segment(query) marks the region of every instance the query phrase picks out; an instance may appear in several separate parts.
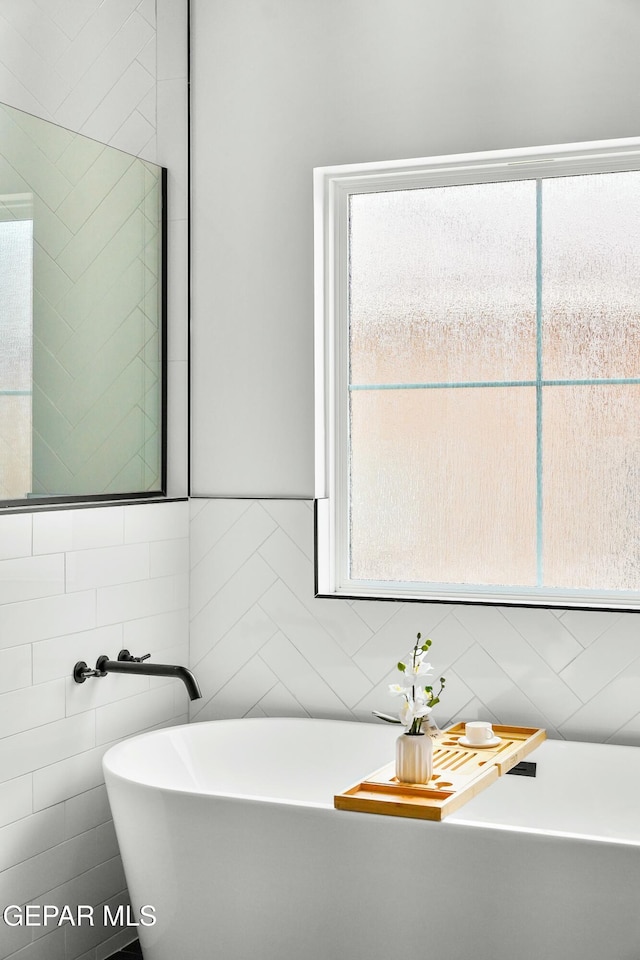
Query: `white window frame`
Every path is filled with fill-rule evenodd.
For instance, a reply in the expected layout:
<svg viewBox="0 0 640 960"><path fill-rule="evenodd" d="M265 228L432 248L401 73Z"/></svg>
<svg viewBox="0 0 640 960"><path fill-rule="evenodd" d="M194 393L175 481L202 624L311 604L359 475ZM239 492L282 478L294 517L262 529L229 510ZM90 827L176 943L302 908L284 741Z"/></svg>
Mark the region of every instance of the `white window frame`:
<svg viewBox="0 0 640 960"><path fill-rule="evenodd" d="M393 581L352 581L348 575L348 297L349 197L354 194L427 187L624 171L640 170L640 137L408 160L315 168L314 176L315 375L316 596L459 602L589 609L640 609L640 593L633 591L584 591L541 588L474 588L455 585L404 583Z"/></svg>

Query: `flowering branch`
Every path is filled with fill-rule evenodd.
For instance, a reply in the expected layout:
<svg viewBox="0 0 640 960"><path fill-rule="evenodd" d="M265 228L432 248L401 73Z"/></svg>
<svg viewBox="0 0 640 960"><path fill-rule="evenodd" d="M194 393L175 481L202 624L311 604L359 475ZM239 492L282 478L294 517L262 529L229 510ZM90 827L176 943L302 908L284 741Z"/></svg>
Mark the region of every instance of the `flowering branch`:
<svg viewBox="0 0 640 960"><path fill-rule="evenodd" d="M433 642L429 638L421 643L421 634L418 632L416 643L412 651L409 664L399 661L396 667L402 675L403 684L389 684L390 693L402 697L403 702L400 708L397 722L406 726L408 735L422 734L422 725L428 717L433 707L438 703L446 682L445 678L441 676L439 691L434 695L433 685L423 685L422 678L426 678L433 670L432 665L424 659ZM391 719L384 715L382 719Z"/></svg>

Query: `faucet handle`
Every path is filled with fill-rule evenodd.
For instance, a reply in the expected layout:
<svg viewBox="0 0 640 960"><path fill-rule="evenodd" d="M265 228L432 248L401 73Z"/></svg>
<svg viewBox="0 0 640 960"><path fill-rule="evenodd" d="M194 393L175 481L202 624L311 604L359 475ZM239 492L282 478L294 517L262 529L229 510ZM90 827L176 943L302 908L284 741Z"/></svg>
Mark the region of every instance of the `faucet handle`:
<svg viewBox="0 0 640 960"><path fill-rule="evenodd" d="M121 649L118 655L118 661L137 662L141 662L151 657L150 652L142 656L138 657L133 656L127 649Z"/></svg>

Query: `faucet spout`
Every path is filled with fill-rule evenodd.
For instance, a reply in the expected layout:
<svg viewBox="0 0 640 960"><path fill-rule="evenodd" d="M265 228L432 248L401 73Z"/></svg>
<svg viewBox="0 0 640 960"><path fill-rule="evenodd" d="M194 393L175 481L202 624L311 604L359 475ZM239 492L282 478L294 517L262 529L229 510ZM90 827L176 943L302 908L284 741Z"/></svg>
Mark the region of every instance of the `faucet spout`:
<svg viewBox="0 0 640 960"><path fill-rule="evenodd" d="M126 673L138 675L176 677L183 681L191 701L202 697L200 687L193 673L186 666L150 663L135 659L119 659L115 661L110 660L106 654L99 657L96 663L96 673L102 677L109 673Z"/></svg>

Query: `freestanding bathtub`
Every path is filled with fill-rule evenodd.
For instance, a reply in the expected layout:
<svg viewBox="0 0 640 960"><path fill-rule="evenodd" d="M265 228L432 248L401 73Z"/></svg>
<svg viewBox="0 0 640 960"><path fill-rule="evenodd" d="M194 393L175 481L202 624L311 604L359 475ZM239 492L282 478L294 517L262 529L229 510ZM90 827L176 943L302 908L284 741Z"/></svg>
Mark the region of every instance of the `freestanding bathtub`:
<svg viewBox="0 0 640 960"><path fill-rule="evenodd" d="M546 741L528 758L537 762L537 778L505 776L442 823L334 810L332 796L391 759L398 728L384 725L305 719L251 719L198 723L151 732L111 747L104 759L105 776L134 912L155 916L155 924L138 928L145 960L401 960L640 960L640 750L632 747Z"/></svg>

